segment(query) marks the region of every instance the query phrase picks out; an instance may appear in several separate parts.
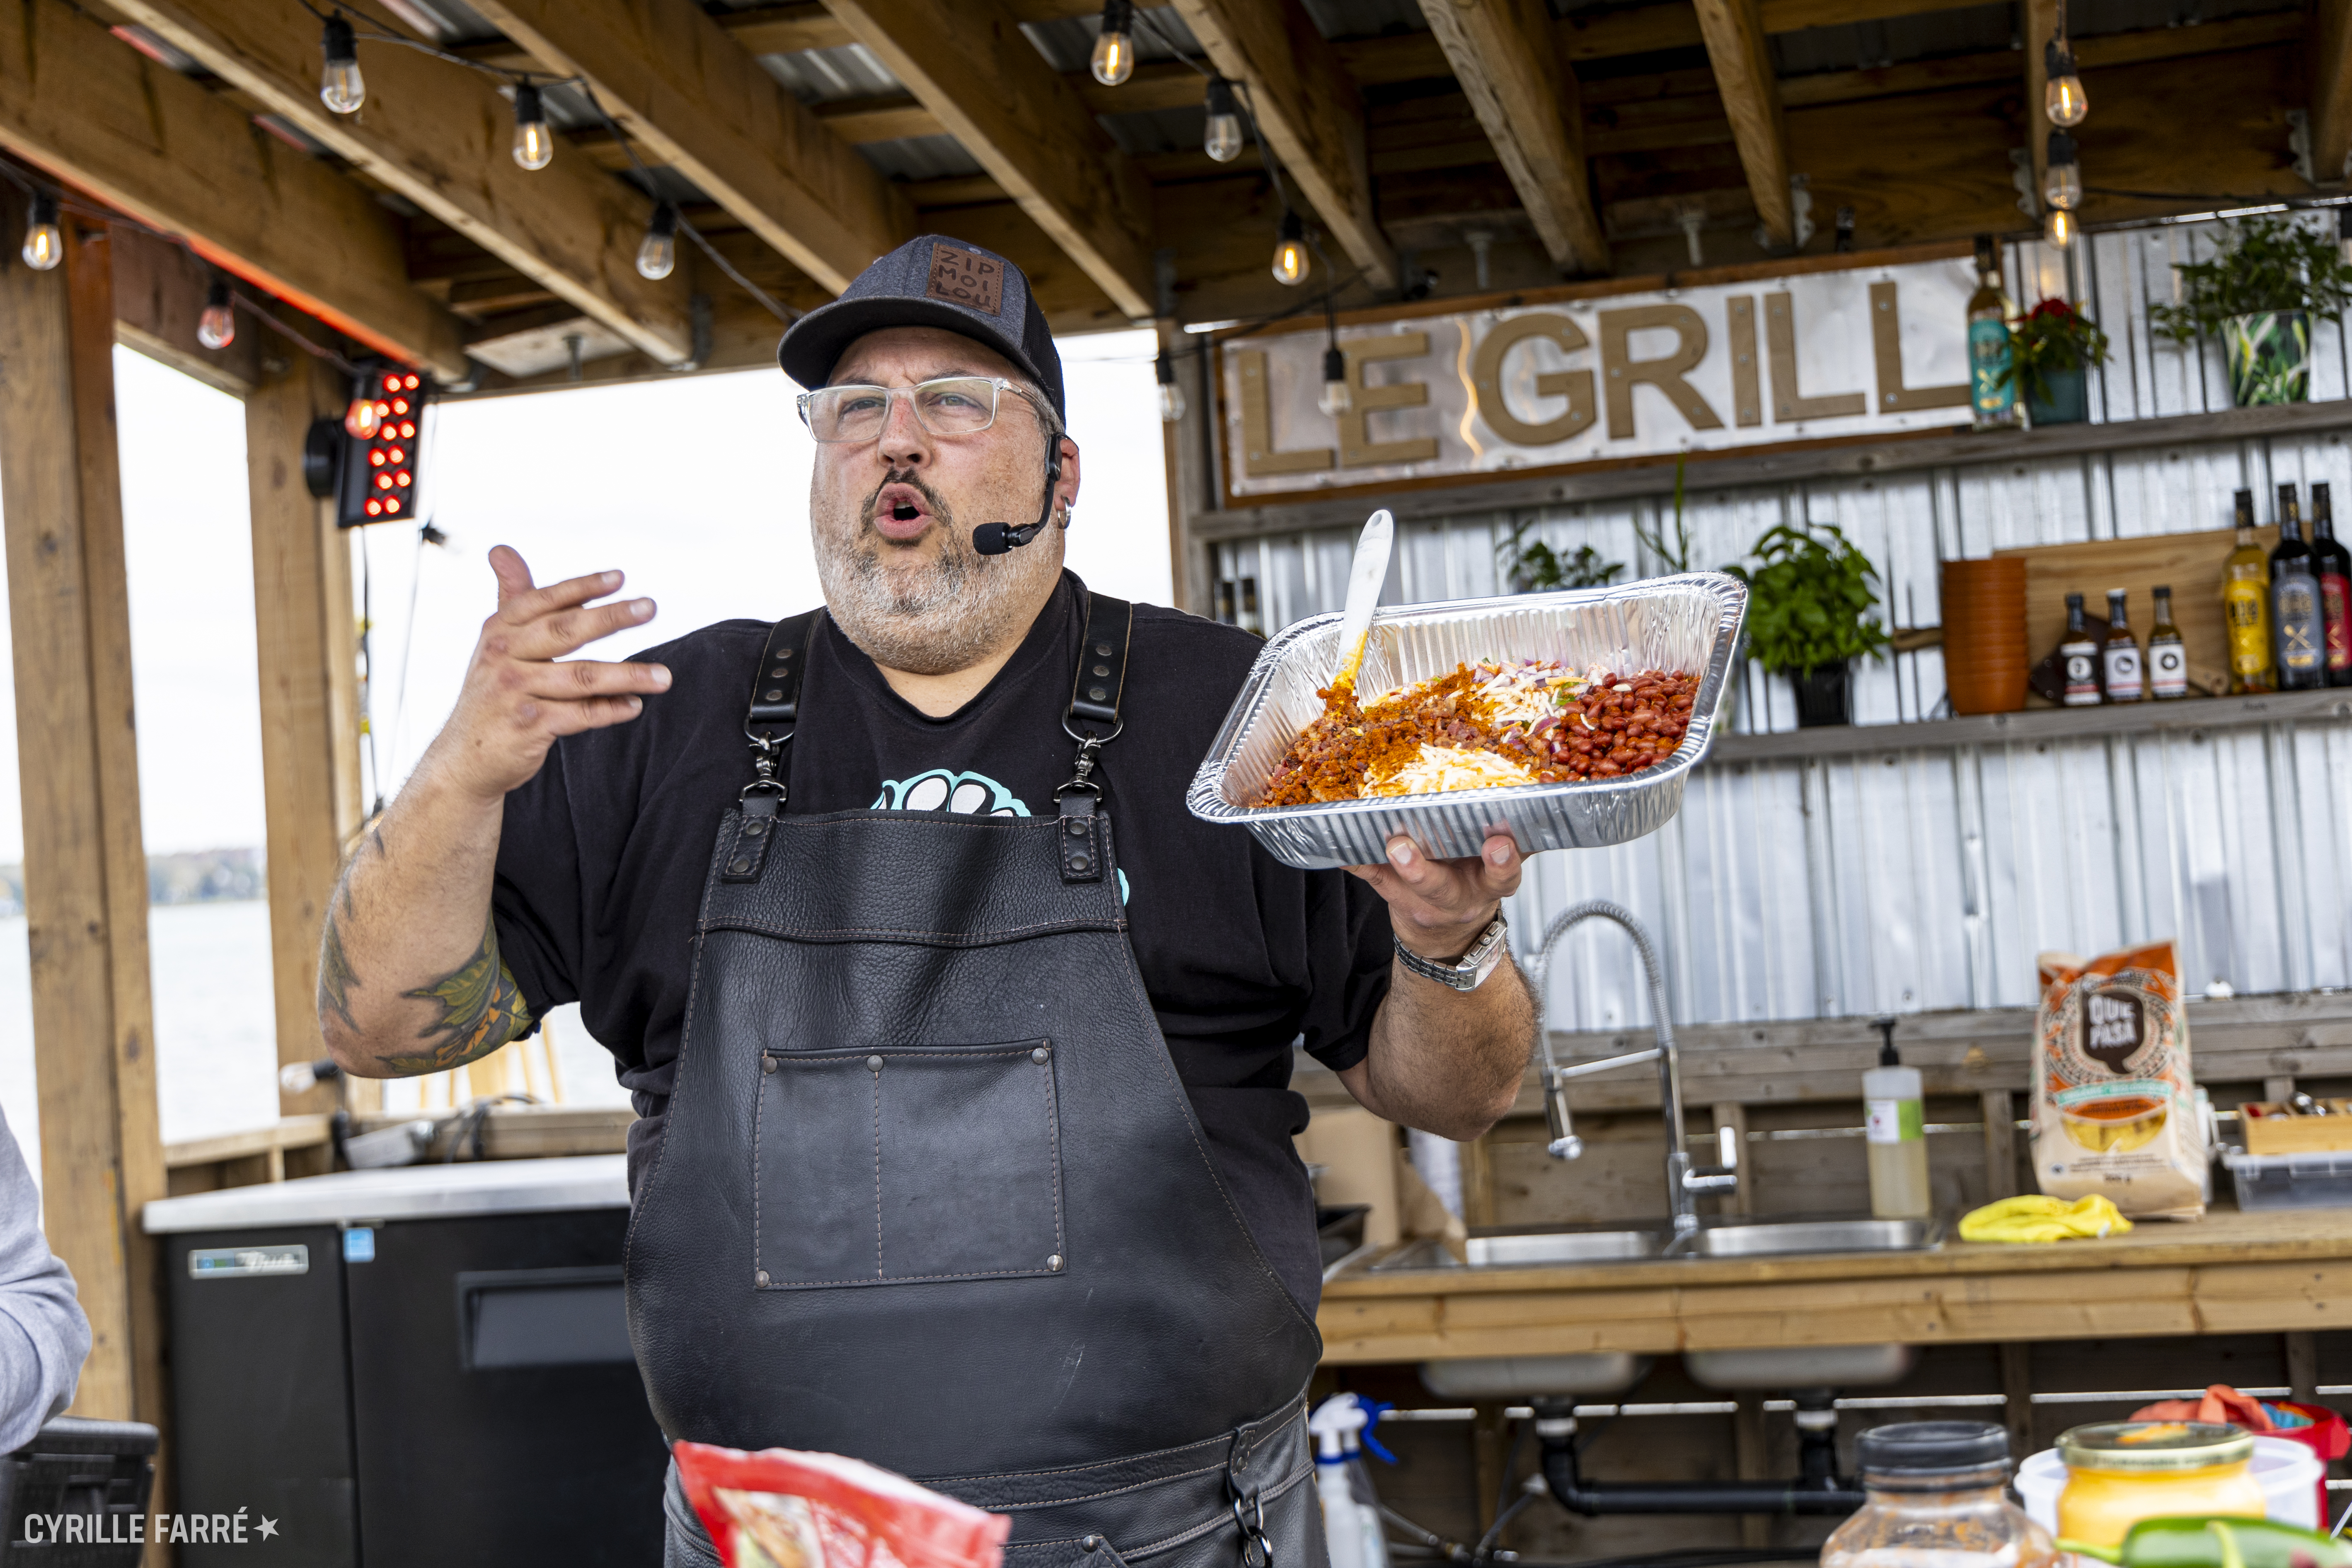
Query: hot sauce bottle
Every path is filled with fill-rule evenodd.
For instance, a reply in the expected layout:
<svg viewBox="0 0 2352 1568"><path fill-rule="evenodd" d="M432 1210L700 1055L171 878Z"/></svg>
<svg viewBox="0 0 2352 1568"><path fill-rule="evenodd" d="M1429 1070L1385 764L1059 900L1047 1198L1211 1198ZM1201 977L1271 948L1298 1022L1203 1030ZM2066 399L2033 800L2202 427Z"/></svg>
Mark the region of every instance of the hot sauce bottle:
<svg viewBox="0 0 2352 1568"><path fill-rule="evenodd" d="M2188 691L2185 640L2173 620L2171 591L2168 584L2154 587L2154 617L2146 654L2150 697L2159 701L2186 698Z"/></svg>
<svg viewBox="0 0 2352 1568"><path fill-rule="evenodd" d="M2232 694L2266 693L2273 689L2268 559L2254 534L2252 491L2239 489L2234 495L2236 545L2226 559L2222 595L2230 657L2230 689Z"/></svg>
<svg viewBox="0 0 2352 1568"><path fill-rule="evenodd" d="M2326 665L2330 685L2352 685L2352 552L2336 539L2333 528L2330 485L2323 481L2312 485L2311 521L2314 551L2319 579L2326 633Z"/></svg>
<svg viewBox="0 0 2352 1568"><path fill-rule="evenodd" d="M2100 647L2092 641L2085 621L2083 595L2076 593L2065 595L2068 618L2066 633L2057 650L2063 673L2063 704L2069 706L2098 705L2102 700L2099 675Z"/></svg>
<svg viewBox="0 0 2352 1568"><path fill-rule="evenodd" d="M2107 591L2109 629L2100 652L2106 700L2110 702L2138 702L2146 696L2141 652L2126 621L2127 590L2117 589Z"/></svg>

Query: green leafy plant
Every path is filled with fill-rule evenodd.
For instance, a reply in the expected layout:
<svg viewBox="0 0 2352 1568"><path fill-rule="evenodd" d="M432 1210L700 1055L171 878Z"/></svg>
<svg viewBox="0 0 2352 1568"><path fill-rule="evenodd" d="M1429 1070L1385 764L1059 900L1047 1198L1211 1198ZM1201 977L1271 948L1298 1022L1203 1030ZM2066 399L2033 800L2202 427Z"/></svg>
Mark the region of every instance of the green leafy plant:
<svg viewBox="0 0 2352 1568"><path fill-rule="evenodd" d="M2049 373L2092 369L2105 363L2110 355L2109 338L2097 324L2064 300L2045 299L2026 314L2011 321L2011 363L1998 378L2001 385L2014 381L2028 398L2046 402L2051 400Z"/></svg>
<svg viewBox="0 0 2352 1568"><path fill-rule="evenodd" d="M2283 216L2272 214L2229 224L2218 251L2207 261L2176 265L2183 298L2179 305L2156 305L2149 313L2158 331L2179 342L2217 334L2235 317L2269 312L2304 310L2333 319L2352 307L2352 265L2344 262L2335 239Z"/></svg>
<svg viewBox="0 0 2352 1568"><path fill-rule="evenodd" d="M1684 514L1685 454L1677 454L1673 489L1675 546L1669 547L1665 542L1663 522L1654 531L1645 531L1637 520L1633 525L1637 542L1647 548L1675 574L1689 573L1690 542Z"/></svg>
<svg viewBox="0 0 2352 1568"><path fill-rule="evenodd" d="M1544 541L1523 541L1529 522L1523 521L1513 527L1508 539L1497 547L1513 593L1527 593L1606 586L1624 570L1623 563L1604 562L1590 544L1580 545L1573 554L1556 553Z"/></svg>
<svg viewBox="0 0 2352 1568"><path fill-rule="evenodd" d="M1801 530L1783 524L1760 534L1748 554L1754 567L1735 563L1723 568L1748 584L1750 595L1747 616L1750 656L1770 672L1801 675L1865 656L1877 657L1889 642L1888 633L1870 612L1880 601L1872 585L1879 577L1866 555L1832 524L1809 524Z"/></svg>

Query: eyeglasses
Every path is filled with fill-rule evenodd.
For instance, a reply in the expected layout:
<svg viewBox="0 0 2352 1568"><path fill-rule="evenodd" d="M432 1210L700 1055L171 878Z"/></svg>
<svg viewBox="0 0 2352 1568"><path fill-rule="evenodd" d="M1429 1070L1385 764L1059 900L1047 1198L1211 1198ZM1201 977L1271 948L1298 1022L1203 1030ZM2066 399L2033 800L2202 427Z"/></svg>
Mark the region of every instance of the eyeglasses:
<svg viewBox="0 0 2352 1568"><path fill-rule="evenodd" d="M996 418L1001 391L1029 398L1029 393L1005 379L982 376L947 376L901 388L860 384L829 386L799 395L796 407L815 440L824 443L859 443L876 440L889 422L892 401L903 395L909 400L920 426L934 436L971 435L989 429Z"/></svg>

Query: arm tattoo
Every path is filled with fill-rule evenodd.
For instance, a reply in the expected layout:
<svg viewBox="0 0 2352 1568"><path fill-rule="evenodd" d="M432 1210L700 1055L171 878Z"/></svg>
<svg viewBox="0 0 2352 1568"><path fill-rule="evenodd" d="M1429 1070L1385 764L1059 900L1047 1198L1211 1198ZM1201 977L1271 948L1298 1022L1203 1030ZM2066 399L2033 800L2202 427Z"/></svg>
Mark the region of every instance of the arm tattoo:
<svg viewBox="0 0 2352 1568"><path fill-rule="evenodd" d="M353 1037L361 1034L350 1010L349 993L358 984L344 948L332 900L324 927L319 964L318 1004L320 1012L331 1012ZM348 887L340 889L344 914L352 910Z"/></svg>
<svg viewBox="0 0 2352 1568"><path fill-rule="evenodd" d="M383 1058L383 1065L407 1075L444 1070L484 1057L528 1031L533 1022L513 975L499 959L494 921L487 923L482 942L467 963L430 985L404 993L409 997L439 1004L439 1016L417 1035L418 1039L439 1039L433 1048L425 1053Z"/></svg>

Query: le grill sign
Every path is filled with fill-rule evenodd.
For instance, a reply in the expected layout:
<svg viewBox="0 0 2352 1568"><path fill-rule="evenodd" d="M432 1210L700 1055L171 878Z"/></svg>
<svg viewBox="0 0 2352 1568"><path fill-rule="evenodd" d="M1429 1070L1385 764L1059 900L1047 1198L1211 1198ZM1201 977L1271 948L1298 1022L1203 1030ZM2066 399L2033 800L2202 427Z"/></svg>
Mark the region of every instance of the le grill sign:
<svg viewBox="0 0 2352 1568"><path fill-rule="evenodd" d="M1358 488L1507 477L1701 452L1948 427L1966 420L1969 397L1965 309L1975 278L1966 258L1828 270L1762 279L1426 314L1341 326L1351 406L1335 417L1321 411L1324 333L1320 324L1231 338L1218 348L1228 491L1233 504L1255 504Z"/></svg>

